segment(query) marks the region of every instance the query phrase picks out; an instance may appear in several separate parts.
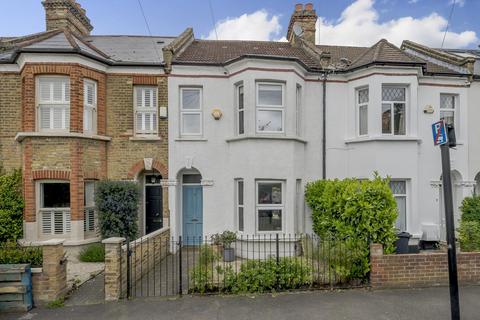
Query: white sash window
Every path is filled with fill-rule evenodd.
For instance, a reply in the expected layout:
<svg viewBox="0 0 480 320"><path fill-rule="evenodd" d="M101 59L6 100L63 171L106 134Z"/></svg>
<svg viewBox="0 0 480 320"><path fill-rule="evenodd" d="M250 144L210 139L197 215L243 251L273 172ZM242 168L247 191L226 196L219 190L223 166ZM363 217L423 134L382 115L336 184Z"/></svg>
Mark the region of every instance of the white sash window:
<svg viewBox="0 0 480 320"><path fill-rule="evenodd" d="M38 122L37 126L40 131L68 131L70 123L70 85L68 77L52 76L41 76L37 78L37 116Z"/></svg>
<svg viewBox="0 0 480 320"><path fill-rule="evenodd" d="M135 116L135 133L138 135L152 135L158 132L157 126L158 126L157 116L158 112L157 101L157 88L150 86L136 86L134 92Z"/></svg>
<svg viewBox="0 0 480 320"><path fill-rule="evenodd" d="M84 112L83 121L84 133L96 134L97 128L97 84L95 81L89 80L84 80Z"/></svg>

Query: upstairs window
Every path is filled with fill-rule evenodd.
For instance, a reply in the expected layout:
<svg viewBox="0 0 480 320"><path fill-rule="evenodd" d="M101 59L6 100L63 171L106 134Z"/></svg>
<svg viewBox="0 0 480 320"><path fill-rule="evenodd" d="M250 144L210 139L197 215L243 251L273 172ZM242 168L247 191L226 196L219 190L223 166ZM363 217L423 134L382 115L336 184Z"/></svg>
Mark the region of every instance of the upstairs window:
<svg viewBox="0 0 480 320"><path fill-rule="evenodd" d="M202 127L202 90L199 88L181 88L180 115L181 135L188 136L201 136L203 128Z"/></svg>
<svg viewBox="0 0 480 320"><path fill-rule="evenodd" d="M256 131L262 133L280 133L284 132L284 101L283 94L284 86L283 84L269 83L257 83L257 95L256 116L257 122Z"/></svg>
<svg viewBox="0 0 480 320"><path fill-rule="evenodd" d="M405 135L406 133L406 87L385 85L382 88L382 134Z"/></svg>
<svg viewBox="0 0 480 320"><path fill-rule="evenodd" d="M451 124L455 126L456 116L455 114L457 109L457 95L451 94L441 94L440 97L440 119L445 121L446 124Z"/></svg>
<svg viewBox="0 0 480 320"><path fill-rule="evenodd" d="M302 136L302 88L301 86L297 84L296 87L296 133L298 137Z"/></svg>
<svg viewBox="0 0 480 320"><path fill-rule="evenodd" d="M368 134L368 114L369 92L369 88L361 88L356 91L357 111L357 134L360 136L364 136Z"/></svg>
<svg viewBox="0 0 480 320"><path fill-rule="evenodd" d="M96 134L97 118L97 82L90 80L84 80L84 110L83 125L84 133Z"/></svg>
<svg viewBox="0 0 480 320"><path fill-rule="evenodd" d="M134 91L135 111L135 133L138 135L152 135L157 133L157 116L158 112L157 103L157 88L152 86L136 86Z"/></svg>
<svg viewBox="0 0 480 320"><path fill-rule="evenodd" d="M238 85L236 89L237 93L236 92L237 104L237 134L240 135L244 134L244 129L245 131L244 124L244 88L243 83L242 85Z"/></svg>
<svg viewBox="0 0 480 320"><path fill-rule="evenodd" d="M37 110L38 122L37 126L40 131L68 131L70 123L70 83L68 77L56 76L41 76L37 78Z"/></svg>

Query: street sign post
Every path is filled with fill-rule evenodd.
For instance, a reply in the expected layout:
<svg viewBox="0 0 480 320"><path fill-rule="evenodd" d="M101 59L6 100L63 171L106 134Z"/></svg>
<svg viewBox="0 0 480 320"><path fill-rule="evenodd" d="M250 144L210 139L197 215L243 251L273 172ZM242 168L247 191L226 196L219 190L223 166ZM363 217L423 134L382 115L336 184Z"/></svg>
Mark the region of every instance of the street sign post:
<svg viewBox="0 0 480 320"><path fill-rule="evenodd" d="M459 295L456 254L454 216L453 207L451 178L450 155L450 147L456 145L453 125L447 128L443 120L433 124L432 129L434 145L440 145L442 165L442 179L446 220L446 228L448 252L449 285L450 289L451 319L454 320L460 320ZM453 137L449 140L454 140L449 142L448 137ZM450 132L446 131L448 130L453 130Z"/></svg>

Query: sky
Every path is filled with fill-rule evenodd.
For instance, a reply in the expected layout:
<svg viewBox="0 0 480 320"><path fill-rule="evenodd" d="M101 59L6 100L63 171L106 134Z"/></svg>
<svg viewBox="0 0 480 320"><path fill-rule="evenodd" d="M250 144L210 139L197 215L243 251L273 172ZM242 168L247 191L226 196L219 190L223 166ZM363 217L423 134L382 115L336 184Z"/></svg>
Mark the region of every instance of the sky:
<svg viewBox="0 0 480 320"><path fill-rule="evenodd" d="M284 41L290 16L298 0L175 0L76 0L85 8L94 28L92 35L116 34L149 35L148 30L140 9L139 1L144 10L152 35L176 36L189 27L193 27L196 38L223 39L264 40ZM445 38L444 47L455 48L477 48L480 43L480 20L477 15L480 10L480 0L321 0L311 1L319 17L317 24L317 44L370 46L383 37L399 46L404 38L435 47L441 46L450 13L454 1L455 5L449 28ZM45 30L45 18L41 0L0 0L0 36L13 36L29 34Z"/></svg>

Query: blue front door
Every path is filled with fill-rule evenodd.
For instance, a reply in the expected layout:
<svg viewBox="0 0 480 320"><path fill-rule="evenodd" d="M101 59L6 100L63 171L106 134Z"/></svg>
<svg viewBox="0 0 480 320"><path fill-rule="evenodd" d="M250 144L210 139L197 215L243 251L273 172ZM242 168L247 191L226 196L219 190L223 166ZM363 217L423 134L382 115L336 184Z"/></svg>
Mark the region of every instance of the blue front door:
<svg viewBox="0 0 480 320"><path fill-rule="evenodd" d="M197 245L201 243L203 232L203 199L202 186L194 185L184 185L183 188L183 243L190 245Z"/></svg>

